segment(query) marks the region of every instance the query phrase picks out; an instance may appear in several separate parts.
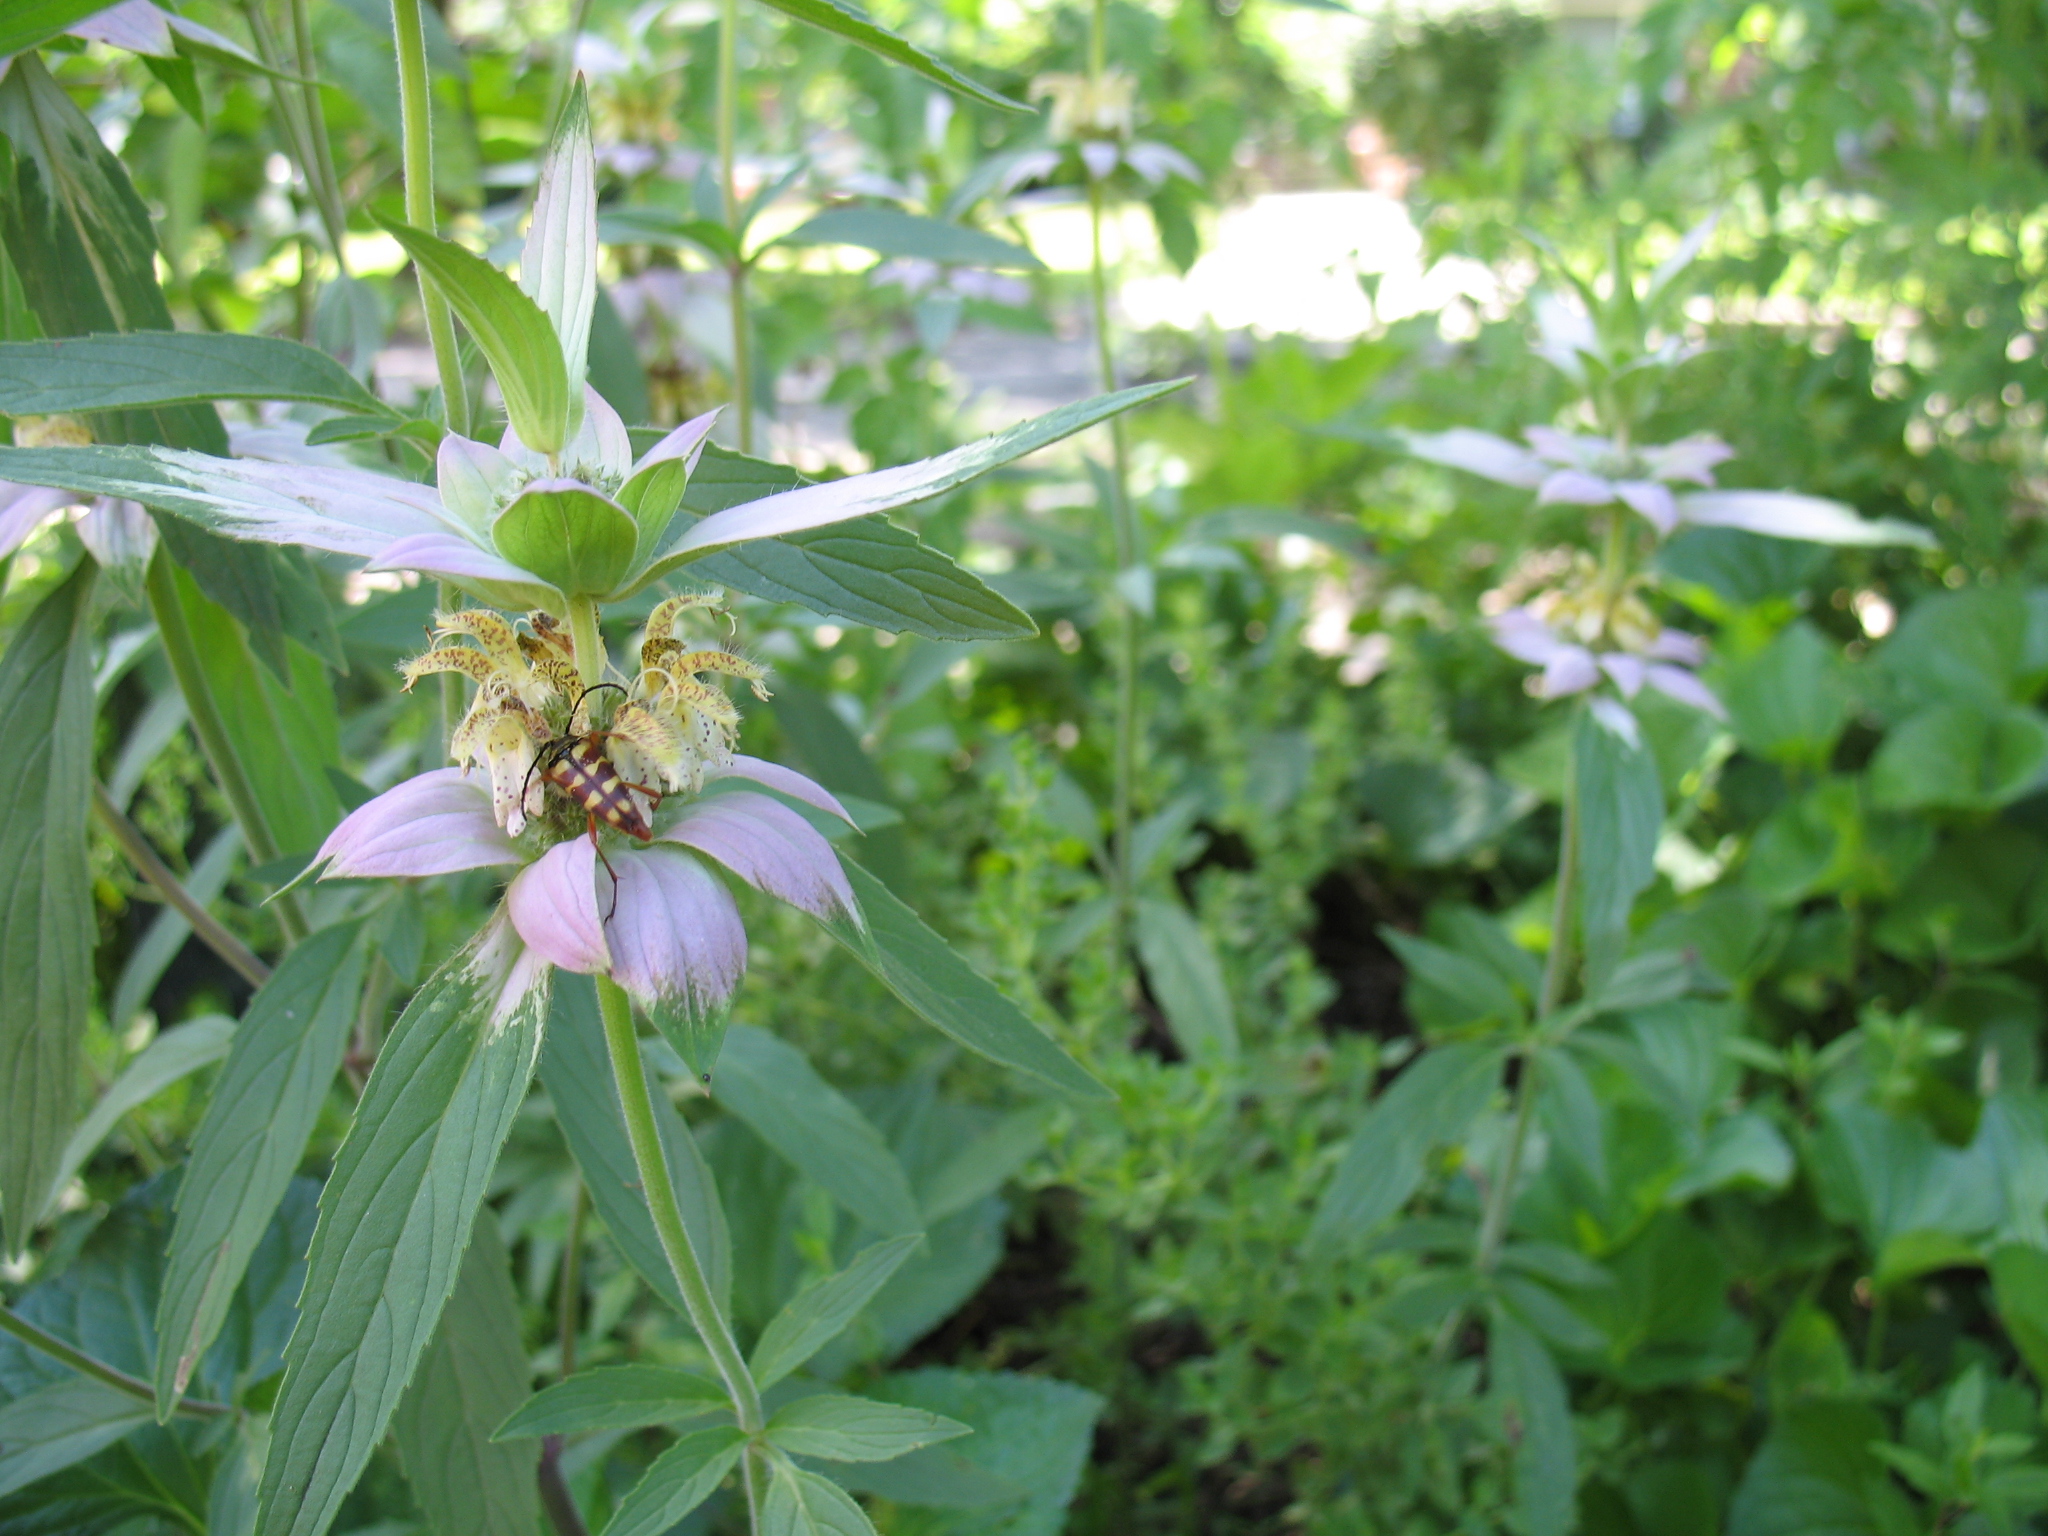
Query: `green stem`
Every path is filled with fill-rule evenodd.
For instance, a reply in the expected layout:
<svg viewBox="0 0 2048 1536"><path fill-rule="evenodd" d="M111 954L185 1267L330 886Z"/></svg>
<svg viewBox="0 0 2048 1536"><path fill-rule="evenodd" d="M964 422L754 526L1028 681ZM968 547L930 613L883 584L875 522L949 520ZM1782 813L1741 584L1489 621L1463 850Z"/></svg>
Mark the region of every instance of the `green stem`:
<svg viewBox="0 0 2048 1536"><path fill-rule="evenodd" d="M305 179L305 185L339 260L341 227L338 199L330 204L323 187L312 126L307 117L305 100L284 80L272 81L274 109L291 154ZM287 75L304 73L295 58L288 56L272 27L265 0L244 0L243 9L259 57L268 68Z"/></svg>
<svg viewBox="0 0 2048 1536"><path fill-rule="evenodd" d="M1567 770L1558 875L1553 902L1551 939L1537 1002L1538 1029L1561 1005L1571 964L1572 929L1580 860L1575 764ZM1493 1272L1505 1236L1534 1107L1540 1058L1533 1039L1523 1053L1511 1131L1493 1187L1489 1190L1476 1245L1474 1267L1482 1276Z"/></svg>
<svg viewBox="0 0 2048 1536"><path fill-rule="evenodd" d="M1137 749L1139 727L1137 690L1143 619L1130 595L1119 587L1117 609L1119 615L1115 654L1115 705L1112 774L1112 894L1115 908L1114 939L1119 969L1129 952L1135 911L1135 874L1132 855ZM1126 444L1121 417L1109 422L1112 451L1110 512L1118 577L1130 578L1140 560L1140 531L1130 503ZM1102 232L1104 209L1101 183L1091 178L1089 188L1092 249L1090 288L1102 386L1106 393L1117 388Z"/></svg>
<svg viewBox="0 0 2048 1536"><path fill-rule="evenodd" d="M400 90L403 171L406 221L430 233L437 231L433 177L431 90L420 0L392 0ZM469 405L453 323L447 303L423 272L418 276L422 307L442 389L446 423L450 431L467 437L471 430Z"/></svg>
<svg viewBox="0 0 2048 1536"><path fill-rule="evenodd" d="M291 7L298 73L307 83L302 86L304 124L308 139L308 161L304 167L339 269L346 276L347 264L345 252L346 214L333 161L317 72L317 64L311 29L308 0L291 0Z"/></svg>
<svg viewBox="0 0 2048 1536"><path fill-rule="evenodd" d="M717 69L716 136L725 223L737 248L740 237L740 202L736 174L736 148L738 105L737 37L739 22L739 0L721 0ZM753 452L753 405L746 304L746 260L742 255L727 264L732 335L733 383L738 444L741 453Z"/></svg>
<svg viewBox="0 0 2048 1536"><path fill-rule="evenodd" d="M584 1187L579 1179L575 1187L569 1229L564 1249L557 1303L557 1324L559 1344L559 1374L565 1380L575 1372L579 1308L581 1297L580 1263L587 1207Z"/></svg>
<svg viewBox="0 0 2048 1536"><path fill-rule="evenodd" d="M0 1328L35 1349L69 1366L80 1373L152 1406L155 1402L155 1390L151 1385L89 1355L0 1306ZM240 1411L234 1405L182 1397L173 1407L173 1413L196 1418L238 1417Z"/></svg>
<svg viewBox="0 0 2048 1536"><path fill-rule="evenodd" d="M589 597L577 596L570 599L568 617L570 621L572 642L580 679L585 688L591 688L603 681L607 660L607 655L602 639L596 602Z"/></svg>
<svg viewBox="0 0 2048 1536"><path fill-rule="evenodd" d="M168 664L186 703L193 730L239 825L251 857L259 864L275 861L282 855L218 709L185 616L172 562L160 547L147 570L146 593ZM295 897L287 893L273 899L287 940L295 943L310 931Z"/></svg>
<svg viewBox="0 0 2048 1536"><path fill-rule="evenodd" d="M144 878L159 891L167 904L184 916L196 936L253 986L259 988L270 978L270 968L190 894L136 826L114 802L102 784L95 780L91 787L93 813L102 826Z"/></svg>
<svg viewBox="0 0 2048 1536"><path fill-rule="evenodd" d="M692 1322L727 1387L741 1429L752 1435L764 1424L760 1396L729 1325L718 1307L683 1222L659 1135L628 996L608 977L598 976L596 983L608 1052L640 1181L658 1236Z"/></svg>

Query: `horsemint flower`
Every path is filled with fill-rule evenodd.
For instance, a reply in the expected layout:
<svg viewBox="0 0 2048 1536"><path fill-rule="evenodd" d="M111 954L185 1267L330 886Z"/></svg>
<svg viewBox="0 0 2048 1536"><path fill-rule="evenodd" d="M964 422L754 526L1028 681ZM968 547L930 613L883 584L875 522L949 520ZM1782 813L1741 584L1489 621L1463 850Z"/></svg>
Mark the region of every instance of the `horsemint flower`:
<svg viewBox="0 0 2048 1536"><path fill-rule="evenodd" d="M1865 519L1842 503L1791 491L1715 490L1714 468L1735 455L1730 447L1712 434L1695 434L1666 444L1626 446L1611 438L1533 426L1523 430L1528 448L1492 433L1466 428L1403 435L1404 446L1414 455L1503 484L1538 491L1538 504L1567 503L1595 507L1623 504L1642 516L1665 538L1684 525L1733 528L1773 537L1839 545L1933 545L1927 530L1891 519ZM1703 490L1678 490L1687 483Z"/></svg>
<svg viewBox="0 0 2048 1536"><path fill-rule="evenodd" d="M529 614L522 625L481 609L440 616L433 646L403 667L408 689L420 676L457 671L477 683L470 710L451 740L451 755L464 765L419 774L372 799L342 821L315 856L323 878L417 877L480 868L516 869L472 963L497 992L494 1018L503 1019L556 968L611 976L659 1022L717 1016L747 964L747 940L734 898L703 862L708 858L750 884L818 918L861 922L851 887L828 841L781 796L852 823L835 797L797 772L732 751L739 714L722 692L698 679L704 673L742 677L764 698L762 668L720 645L691 643L680 634L688 615L716 599L688 594L662 602L649 618L635 670L583 688L568 638L546 612Z"/></svg>
<svg viewBox="0 0 2048 1536"><path fill-rule="evenodd" d="M744 541L782 537L924 501L1179 384L1149 386L1085 402L919 463L791 489L694 519L681 513L682 498L717 414L706 414L675 429L637 459L620 416L584 383L597 272L596 174L585 91L577 83L544 163L516 283L470 251L407 225L388 225L428 281L441 290L492 366L509 422L497 447L450 433L441 439L433 488L355 466L281 464L145 446L0 447L0 479L134 501L236 538L309 547L446 580L495 607L564 615L622 600L690 563Z"/></svg>
<svg viewBox="0 0 2048 1536"><path fill-rule="evenodd" d="M1625 583L1618 592L1602 581L1591 559L1581 555L1572 580L1487 619L1496 644L1511 656L1543 669L1532 687L1537 696L1552 700L1594 688L1604 674L1625 699L1633 699L1644 685L1723 719L1726 709L1693 671L1705 661L1705 646L1698 637L1663 625L1640 595L1641 580Z"/></svg>
<svg viewBox="0 0 2048 1536"><path fill-rule="evenodd" d="M1001 180L1006 190L1054 175L1068 151L1077 155L1089 180L1107 181L1120 165L1128 166L1146 185L1157 187L1171 175L1198 182L1201 173L1186 157L1164 144L1136 138L1136 81L1125 71L1108 68L1096 75L1055 72L1041 75L1032 82L1031 98L1051 100L1047 134L1053 147L1022 152L1010 162Z"/></svg>

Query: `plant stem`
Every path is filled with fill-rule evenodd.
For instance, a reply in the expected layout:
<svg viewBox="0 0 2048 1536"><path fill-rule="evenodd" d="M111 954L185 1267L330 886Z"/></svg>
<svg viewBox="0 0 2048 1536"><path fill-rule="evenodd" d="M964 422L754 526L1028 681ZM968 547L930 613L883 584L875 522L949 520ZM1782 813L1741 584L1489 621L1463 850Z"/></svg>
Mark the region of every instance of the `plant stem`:
<svg viewBox="0 0 2048 1536"><path fill-rule="evenodd" d="M739 23L739 0L721 0L717 69L716 136L725 223L737 250L740 239L740 202L736 174L736 146L738 106L737 34ZM738 446L741 453L753 452L753 406L745 289L747 265L744 255L736 255L727 266L732 333L732 360Z"/></svg>
<svg viewBox="0 0 2048 1536"><path fill-rule="evenodd" d="M184 613L173 564L160 547L149 566L145 584L146 593L168 664L184 698L195 735L242 830L245 845L257 863L269 863L281 857L278 846L217 706ZM274 899L282 929L291 943L303 938L310 930L294 896L288 893Z"/></svg>
<svg viewBox="0 0 2048 1536"><path fill-rule="evenodd" d="M337 188L333 192L322 182L325 159L324 113L318 120L309 118L307 100L283 80L271 81L274 109L285 136L338 262L341 258L341 238L345 223ZM282 74L309 75L297 57L288 57L270 22L265 0L244 0L243 11L259 56L267 67ZM320 140L315 143L315 120L319 123Z"/></svg>
<svg viewBox="0 0 2048 1536"><path fill-rule="evenodd" d="M1137 687L1141 642L1141 615L1130 593L1119 586L1117 607L1119 617L1115 653L1116 686L1113 748L1112 861L1111 880L1116 919L1113 925L1117 965L1121 968L1130 949L1135 907L1135 876L1132 860L1138 721ZM1112 449L1110 511L1118 578L1131 579L1140 561L1140 532L1130 503L1126 444L1121 418L1112 418L1108 425ZM1090 176L1089 191L1092 249L1090 288L1102 386L1105 393L1117 388L1102 232L1104 209L1101 183Z"/></svg>
<svg viewBox="0 0 2048 1536"><path fill-rule="evenodd" d="M155 1390L151 1385L87 1354L15 1314L5 1306L0 1306L0 1328L35 1349L67 1365L86 1376L153 1406L155 1402ZM173 1408L174 1413L197 1418L237 1417L241 1411L233 1405L191 1398L180 1398Z"/></svg>
<svg viewBox="0 0 2048 1536"><path fill-rule="evenodd" d="M729 1325L719 1309L684 1225L660 1139L627 993L607 977L598 976L596 983L607 1046L636 1167L657 1233L692 1322L727 1387L741 1429L751 1434L763 1427L760 1395Z"/></svg>
<svg viewBox="0 0 2048 1536"><path fill-rule="evenodd" d="M594 687L603 680L607 657L600 630L598 611L593 599L579 596L570 598L568 615L575 658L581 682L586 689Z"/></svg>
<svg viewBox="0 0 2048 1536"><path fill-rule="evenodd" d="M561 1470L560 1457L563 1440L561 1435L544 1436L537 1472L541 1502L550 1522L558 1536L590 1536Z"/></svg>
<svg viewBox="0 0 2048 1536"><path fill-rule="evenodd" d="M92 785L92 810L102 826L145 879L158 890L168 904L186 918L196 936L253 986L259 988L270 978L270 968L190 894L136 826L114 802L102 784L95 780Z"/></svg>
<svg viewBox="0 0 2048 1536"><path fill-rule="evenodd" d="M308 0L290 0L298 73L307 83L301 87L309 157L305 168L339 269L345 276L348 270L345 252L346 216L338 179L334 168L318 78L310 20Z"/></svg>
<svg viewBox="0 0 2048 1536"><path fill-rule="evenodd" d="M1533 1114L1540 1057L1533 1039L1522 1053L1513 1124L1493 1187L1489 1190L1477 1242L1473 1267L1482 1275L1490 1274L1498 1263ZM1553 902L1551 939L1537 1004L1537 1027L1557 1010L1563 998L1572 947L1572 930L1579 866L1576 764L1567 770L1558 875Z"/></svg>
<svg viewBox="0 0 2048 1536"><path fill-rule="evenodd" d="M400 90L403 178L407 222L430 233L437 232L433 172L430 77L427 62L421 0L392 0ZM470 412L452 318L447 303L424 273L418 274L422 307L442 389L446 424L453 433L467 437L471 432Z"/></svg>

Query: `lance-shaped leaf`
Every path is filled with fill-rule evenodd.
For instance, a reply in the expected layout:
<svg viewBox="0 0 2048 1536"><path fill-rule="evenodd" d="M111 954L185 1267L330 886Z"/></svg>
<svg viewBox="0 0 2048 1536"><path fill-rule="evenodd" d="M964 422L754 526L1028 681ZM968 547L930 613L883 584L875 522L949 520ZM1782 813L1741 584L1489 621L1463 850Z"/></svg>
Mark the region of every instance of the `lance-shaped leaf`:
<svg viewBox="0 0 2048 1536"><path fill-rule="evenodd" d="M0 15L0 60L24 52L65 33L74 24L108 8L108 0L15 0Z"/></svg>
<svg viewBox="0 0 2048 1536"><path fill-rule="evenodd" d="M720 549L750 540L781 536L909 505L939 496L981 475L1122 412L1184 387L1184 379L1126 389L1071 404L995 435L928 460L830 482L808 485L706 517L671 544L646 575L649 580Z"/></svg>
<svg viewBox="0 0 2048 1536"><path fill-rule="evenodd" d="M858 1108L819 1076L801 1051L771 1033L745 1025L730 1028L713 1074L713 1092L720 1106L741 1118L774 1149L873 1230L890 1235L921 1232L923 1223L904 1169L879 1132Z"/></svg>
<svg viewBox="0 0 2048 1536"><path fill-rule="evenodd" d="M923 51L895 33L874 23L861 9L837 0L766 0L776 11L862 46L892 62L904 65L952 92L1004 110L1028 112L1030 108L977 83L939 59Z"/></svg>
<svg viewBox="0 0 2048 1536"><path fill-rule="evenodd" d="M52 1383L29 1392L0 1407L0 1497L91 1456L149 1421L149 1407L135 1397L90 1378L79 1377Z"/></svg>
<svg viewBox="0 0 2048 1536"><path fill-rule="evenodd" d="M842 920L824 926L908 1006L936 1028L962 1045L1077 1098L1108 1098L1109 1091L994 986L971 967L874 875L842 854L841 860L866 922L860 929Z"/></svg>
<svg viewBox="0 0 2048 1536"><path fill-rule="evenodd" d="M579 1434L601 1429L627 1429L674 1422L730 1406L725 1387L713 1379L675 1368L636 1363L581 1371L532 1397L497 1428L496 1439Z"/></svg>
<svg viewBox="0 0 2048 1536"><path fill-rule="evenodd" d="M840 1487L815 1473L802 1470L785 1461L778 1463L764 1504L761 1528L764 1536L874 1536L874 1527L856 1501Z"/></svg>
<svg viewBox="0 0 2048 1536"><path fill-rule="evenodd" d="M80 1095L81 1051L92 980L93 931L86 826L92 759L93 670L87 621L93 567L88 560L32 612L0 657L0 716L14 739L10 814L0 820L0 1093L0 1215L5 1217L7 1252L23 1251L69 1133Z"/></svg>
<svg viewBox="0 0 2048 1536"><path fill-rule="evenodd" d="M504 399L508 418L520 441L538 453L557 454L572 431L571 402L580 400L580 388L572 389L561 343L547 314L526 292L486 260L453 243L403 223L379 219L380 224L400 242L425 277L440 290L486 356Z"/></svg>
<svg viewBox="0 0 2048 1536"><path fill-rule="evenodd" d="M846 245L869 250L885 256L914 257L947 264L1043 271L1044 263L1026 248L986 232L888 207L829 208L774 242L797 246Z"/></svg>
<svg viewBox="0 0 2048 1536"><path fill-rule="evenodd" d="M579 76L569 93L540 172L533 215L521 257L519 287L538 304L558 333L571 398L580 405L597 287L597 237L596 176L586 87Z"/></svg>
<svg viewBox="0 0 2048 1536"><path fill-rule="evenodd" d="M218 400L291 401L321 405L356 414L390 418L389 409L339 363L321 351L283 338L216 332L146 331L0 345L0 416L79 414L154 408Z"/></svg>
<svg viewBox="0 0 2048 1536"><path fill-rule="evenodd" d="M657 1458L640 1481L621 1502L611 1521L604 1527L603 1536L664 1536L713 1492L738 1462L748 1439L737 1427L717 1427L688 1434Z"/></svg>
<svg viewBox="0 0 2048 1536"><path fill-rule="evenodd" d="M882 518L873 515L779 539L754 541L700 561L697 573L704 580L771 601L795 603L827 617L846 619L881 629L955 641L1021 639L1038 633L1031 617L939 551ZM690 477L682 505L688 513L707 515L805 484L793 468L743 456L710 444Z"/></svg>
<svg viewBox="0 0 2048 1536"><path fill-rule="evenodd" d="M526 569L568 596L608 596L627 577L640 533L634 519L625 509L588 486L572 479L534 480L498 514L490 533L499 553L515 566Z"/></svg>
<svg viewBox="0 0 2048 1536"><path fill-rule="evenodd" d="M499 988L472 970L479 958L474 945L446 962L411 1001L380 1053L321 1199L297 1328L291 1337L263 1475L257 1536L321 1536L382 1436L452 1289L496 1156L523 1099L538 1050L546 1001L544 989L528 993L504 1019L492 1019Z"/></svg>
<svg viewBox="0 0 2048 1536"><path fill-rule="evenodd" d="M495 1443L491 1429L525 1396L530 1371L524 1350L518 1300L511 1282L509 1256L489 1209L479 1212L454 1290L396 1416L393 1429L403 1468L432 1530L475 1536L535 1536L539 1514L536 1472L540 1448L531 1442Z"/></svg>
<svg viewBox="0 0 2048 1536"><path fill-rule="evenodd" d="M1839 546L1935 548L1937 541L1927 529L1894 519L1866 520L1841 502L1792 492L1750 490L1687 492L1676 498L1682 522L1701 526L1734 528L1773 537Z"/></svg>
<svg viewBox="0 0 2048 1536"><path fill-rule="evenodd" d="M294 948L249 1005L195 1136L180 1187L156 1315L158 1347L155 1376L159 1418L165 1419L225 1320L241 1278L302 1157L343 1054L357 1004L365 961L353 922L320 930Z"/></svg>
<svg viewBox="0 0 2048 1536"><path fill-rule="evenodd" d="M917 1449L971 1433L969 1426L924 1409L835 1394L821 1394L789 1403L775 1413L765 1430L769 1441L789 1453L842 1462L888 1461Z"/></svg>
<svg viewBox="0 0 2048 1536"><path fill-rule="evenodd" d="M857 1255L844 1269L803 1289L769 1322L756 1344L748 1364L758 1386L765 1390L800 1367L851 1323L873 1297L923 1241L919 1235L905 1235L872 1245Z"/></svg>

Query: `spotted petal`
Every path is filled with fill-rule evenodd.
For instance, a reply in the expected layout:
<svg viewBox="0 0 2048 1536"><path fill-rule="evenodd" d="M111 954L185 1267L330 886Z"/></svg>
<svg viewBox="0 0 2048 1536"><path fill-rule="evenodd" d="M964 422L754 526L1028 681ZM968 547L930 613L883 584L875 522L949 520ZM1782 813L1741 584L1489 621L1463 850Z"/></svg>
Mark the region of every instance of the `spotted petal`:
<svg viewBox="0 0 2048 1536"><path fill-rule="evenodd" d="M403 782L362 805L343 820L324 842L315 860L328 863L323 877L386 877L425 876L518 862L518 852L492 815L489 796L481 783L453 767L434 770Z"/></svg>
<svg viewBox="0 0 2048 1536"><path fill-rule="evenodd" d="M660 834L662 840L683 843L707 854L755 887L821 919L840 913L857 918L857 909L848 880L828 842L797 813L768 796L741 791L694 802L680 820Z"/></svg>
<svg viewBox="0 0 2048 1536"><path fill-rule="evenodd" d="M614 861L618 871L617 904L607 923L613 979L637 998L650 1003L683 999L698 1007L716 1006L730 996L744 973L748 952L745 931L731 894L703 864L679 848L658 846L621 853Z"/></svg>
<svg viewBox="0 0 2048 1536"><path fill-rule="evenodd" d="M579 973L603 973L611 964L597 893L595 846L586 838L576 838L557 845L518 874L506 891L505 906L521 938L548 963Z"/></svg>

